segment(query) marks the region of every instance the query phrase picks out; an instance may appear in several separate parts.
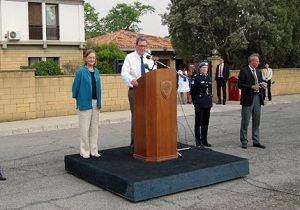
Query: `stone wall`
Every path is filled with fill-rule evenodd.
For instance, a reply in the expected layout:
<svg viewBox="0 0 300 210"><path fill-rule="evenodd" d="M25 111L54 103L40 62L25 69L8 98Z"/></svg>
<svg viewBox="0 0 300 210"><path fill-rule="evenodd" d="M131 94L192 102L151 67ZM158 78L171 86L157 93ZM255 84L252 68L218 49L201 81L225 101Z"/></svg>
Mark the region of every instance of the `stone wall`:
<svg viewBox="0 0 300 210"><path fill-rule="evenodd" d="M300 92L300 69L294 68L288 68L286 69L273 69L273 73L272 82L274 82L274 84L272 84L271 89L272 95L280 95L295 94L299 94ZM239 70L233 70L235 71L230 71L230 76L234 76L238 77Z"/></svg>
<svg viewBox="0 0 300 210"><path fill-rule="evenodd" d="M34 77L34 70L27 70L15 71L11 70L9 71L0 71L0 122L30 119L65 115L76 114L75 104L75 100L72 99L71 88L74 77L72 76L64 76ZM128 110L129 106L127 96L127 87L120 75L101 75L102 89L102 112L108 112L113 111ZM275 81L272 87L272 91L273 95L300 94L300 69L273 69L273 81ZM237 76L239 71L231 71L231 76Z"/></svg>
<svg viewBox="0 0 300 210"><path fill-rule="evenodd" d="M7 121L11 121L27 119L33 119L37 117L36 112L36 93L35 95L36 88L35 79L33 70L29 70L25 71L0 71L0 122Z"/></svg>
<svg viewBox="0 0 300 210"><path fill-rule="evenodd" d="M64 64L69 64L69 63L78 65L79 63L82 64L83 60L83 56L82 51L84 50L78 48L78 46L64 46L66 47L58 46L49 46L44 49L40 46L17 46L9 45L6 49L0 48L0 71L5 70L13 70L20 69L20 66L28 66L28 59L33 57L38 58L42 58L40 59L45 60L48 58L59 58L59 63L62 68Z"/></svg>

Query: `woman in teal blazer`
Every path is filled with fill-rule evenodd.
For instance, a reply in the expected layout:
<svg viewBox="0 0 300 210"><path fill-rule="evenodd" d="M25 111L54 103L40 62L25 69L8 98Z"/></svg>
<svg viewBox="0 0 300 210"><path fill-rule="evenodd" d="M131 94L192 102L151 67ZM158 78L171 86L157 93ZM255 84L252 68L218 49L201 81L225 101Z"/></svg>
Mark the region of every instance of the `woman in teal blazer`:
<svg viewBox="0 0 300 210"><path fill-rule="evenodd" d="M76 103L79 115L80 144L80 155L84 158L88 158L91 156L100 157L98 150L98 134L99 112L101 108L101 84L99 70L95 68L96 58L96 54L94 50L91 49L86 51L85 56L85 65L79 68L76 72L74 80L72 87L72 96L76 99Z"/></svg>

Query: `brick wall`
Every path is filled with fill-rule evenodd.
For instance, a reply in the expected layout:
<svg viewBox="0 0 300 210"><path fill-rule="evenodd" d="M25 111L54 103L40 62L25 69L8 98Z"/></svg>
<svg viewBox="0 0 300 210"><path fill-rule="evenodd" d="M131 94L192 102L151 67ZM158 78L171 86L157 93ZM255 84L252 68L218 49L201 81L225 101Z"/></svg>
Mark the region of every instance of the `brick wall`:
<svg viewBox="0 0 300 210"><path fill-rule="evenodd" d="M300 69L294 68L290 68L286 69L273 69L273 73L272 82L273 80L274 84L272 84L271 89L272 95L280 95L295 94L299 94L300 92ZM235 71L230 71L230 76L234 76L238 77L239 71L240 70L233 70Z"/></svg>
<svg viewBox="0 0 300 210"><path fill-rule="evenodd" d="M25 46L27 45L17 46L10 45L5 49L0 49L0 70L12 70L20 69L20 66L28 66L28 57L39 57L43 60L46 60L47 57L55 57L59 58L59 63L61 67L67 63L73 63L77 64L83 62L83 58L82 49L79 49L78 46L48 46L45 50L40 46Z"/></svg>
<svg viewBox="0 0 300 210"><path fill-rule="evenodd" d="M73 80L73 76L35 77L33 70L15 71L9 70L11 71L0 71L0 122L30 119L45 117L69 115L72 114L76 114L75 105L75 101L71 95L71 88ZM129 106L127 96L127 87L126 85L119 75L101 75L102 89L102 111L106 112L113 111L128 110ZM272 87L273 95L296 94L300 94L300 69L273 69L273 80L275 83ZM237 76L239 71L231 71L231 76Z"/></svg>
<svg viewBox="0 0 300 210"><path fill-rule="evenodd" d="M0 76L0 122L6 121L10 121L36 118L36 108L35 79L33 70L29 70L25 71L1 71Z"/></svg>
<svg viewBox="0 0 300 210"><path fill-rule="evenodd" d="M49 77L35 77L36 101L36 114L37 118L57 116L61 116L66 115L75 114L75 108L76 106L74 100L72 99L71 88L73 80L73 76L53 76Z"/></svg>

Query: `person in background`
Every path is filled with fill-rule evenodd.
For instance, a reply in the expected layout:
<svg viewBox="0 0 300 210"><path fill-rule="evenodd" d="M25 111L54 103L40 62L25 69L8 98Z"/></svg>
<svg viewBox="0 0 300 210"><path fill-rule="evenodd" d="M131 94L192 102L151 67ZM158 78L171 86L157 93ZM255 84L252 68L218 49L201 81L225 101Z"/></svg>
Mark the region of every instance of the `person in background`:
<svg viewBox="0 0 300 210"><path fill-rule="evenodd" d="M177 73L178 73L178 90L180 102L183 104L186 104L187 102L187 94L190 90L188 73L186 68L185 65L181 65Z"/></svg>
<svg viewBox="0 0 300 210"><path fill-rule="evenodd" d="M0 181L5 181L6 179L2 174L0 169Z"/></svg>
<svg viewBox="0 0 300 210"><path fill-rule="evenodd" d="M261 89L266 87L267 85L262 79L262 75L261 71L257 68L259 64L259 55L255 53L250 55L248 59L248 65L240 70L238 84L239 89L241 89L241 96L240 103L242 106L241 115L240 139L243 149L247 149L247 145L248 141L247 136L248 127L250 120L251 115L252 117L252 134L253 146L264 149L266 147L260 143L260 137L259 130L261 114L261 105L264 105L264 102Z"/></svg>
<svg viewBox="0 0 300 210"><path fill-rule="evenodd" d="M144 55L146 53L147 41L145 36L138 36L136 40L135 47L135 51L131 53L128 54L125 58L122 68L121 72L121 76L128 86L128 98L130 106L131 114L131 140L130 144L133 148L134 144L134 123L133 119L134 113L134 88L138 88L139 85L137 80L151 69L153 65L146 63L148 62ZM145 66L149 66L151 68L145 68Z"/></svg>
<svg viewBox="0 0 300 210"><path fill-rule="evenodd" d="M79 115L79 121L80 143L80 155L84 158L90 158L90 156L99 157L101 156L98 152L98 133L99 115L99 111L101 108L101 85L99 69L95 68L96 60L96 54L94 50L90 49L85 52L85 65L79 68L76 72L74 80L72 87L72 97L76 99L76 103Z"/></svg>
<svg viewBox="0 0 300 210"><path fill-rule="evenodd" d="M272 84L271 80L273 75L273 72L271 68L269 68L269 64L267 63L265 63L265 67L262 71L263 81L267 83L268 96L268 100L270 101L272 100L271 89L271 82ZM263 89L263 97L265 101L266 93L266 89Z"/></svg>
<svg viewBox="0 0 300 210"><path fill-rule="evenodd" d="M224 106L226 103L227 96L226 95L226 84L229 77L229 69L228 65L224 63L224 60L221 56L220 60L220 64L218 65L217 66L216 71L215 78L217 85L217 91L218 103L216 104L221 104L221 100L222 101ZM221 90L222 88L223 97L223 101L221 99Z"/></svg>
<svg viewBox="0 0 300 210"><path fill-rule="evenodd" d="M194 65L190 64L192 65L189 65L188 70L188 75L189 87L191 87L191 82L194 75L195 68ZM190 92L188 92L187 95L187 100L188 104L192 104L192 100Z"/></svg>
<svg viewBox="0 0 300 210"><path fill-rule="evenodd" d="M207 72L208 72L208 61L202 61L199 65L199 74L196 74L193 79L191 85L191 95L195 111L195 125L194 129L195 135L196 146L200 147L204 146L211 147L211 144L208 143L207 138L208 128L210 116L210 112L212 105L212 86L211 79Z"/></svg>

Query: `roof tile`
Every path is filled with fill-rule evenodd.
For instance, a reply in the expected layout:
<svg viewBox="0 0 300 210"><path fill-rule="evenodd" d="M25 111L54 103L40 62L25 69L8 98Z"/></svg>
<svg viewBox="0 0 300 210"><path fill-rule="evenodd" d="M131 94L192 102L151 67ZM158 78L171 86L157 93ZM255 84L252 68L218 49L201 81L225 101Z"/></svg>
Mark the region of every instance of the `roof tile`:
<svg viewBox="0 0 300 210"><path fill-rule="evenodd" d="M173 49L170 39L156 36L149 35L137 33L138 32L133 32L124 30L120 30L120 31L108 33L104 35L98 36L87 40L87 42L91 42L95 44L103 44L111 42L115 43L119 48L124 49L131 49L135 48L135 44L136 38L139 35L143 35L146 37L148 44L148 48L153 49Z"/></svg>

